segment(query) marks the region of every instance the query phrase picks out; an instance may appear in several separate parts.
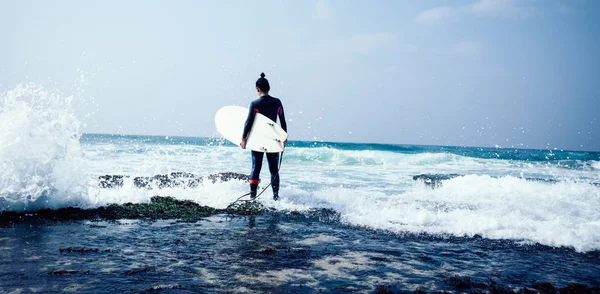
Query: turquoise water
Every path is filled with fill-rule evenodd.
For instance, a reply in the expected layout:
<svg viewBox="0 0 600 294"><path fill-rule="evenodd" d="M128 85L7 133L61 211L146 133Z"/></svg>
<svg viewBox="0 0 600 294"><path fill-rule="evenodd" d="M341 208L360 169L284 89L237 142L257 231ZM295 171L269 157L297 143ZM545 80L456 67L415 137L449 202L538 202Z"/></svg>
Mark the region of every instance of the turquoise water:
<svg viewBox="0 0 600 294"><path fill-rule="evenodd" d="M286 147L299 148L331 148L341 150L355 151L362 150L385 151L407 154L428 153L449 153L457 155L479 158L511 160L556 162L557 161L579 161L591 163L597 163L600 159L600 152L586 151L576 151L549 149L532 149L473 147L446 146L387 144L361 143L349 143L314 141L289 141ZM209 138L158 136L117 135L105 134L84 134L81 138L81 142L90 144L106 142L138 143L151 144L192 145L203 146L235 146L232 142L218 138Z"/></svg>

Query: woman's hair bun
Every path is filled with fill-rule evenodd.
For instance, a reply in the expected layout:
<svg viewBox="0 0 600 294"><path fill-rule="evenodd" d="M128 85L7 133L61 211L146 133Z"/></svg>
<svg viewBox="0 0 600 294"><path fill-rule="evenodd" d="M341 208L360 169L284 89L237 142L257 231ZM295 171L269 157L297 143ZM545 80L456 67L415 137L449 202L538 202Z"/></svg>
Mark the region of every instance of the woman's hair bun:
<svg viewBox="0 0 600 294"><path fill-rule="evenodd" d="M255 84L263 93L267 93L270 89L270 86L268 81L265 77L265 76L264 72L261 72L261 77L257 80Z"/></svg>

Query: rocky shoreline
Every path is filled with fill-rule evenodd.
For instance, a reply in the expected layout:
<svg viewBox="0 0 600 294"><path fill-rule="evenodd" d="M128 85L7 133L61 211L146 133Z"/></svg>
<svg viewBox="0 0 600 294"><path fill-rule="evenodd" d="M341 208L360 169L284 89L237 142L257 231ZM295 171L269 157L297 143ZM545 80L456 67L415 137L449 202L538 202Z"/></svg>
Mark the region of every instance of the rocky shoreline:
<svg viewBox="0 0 600 294"><path fill-rule="evenodd" d="M60 225L55 218L48 224L32 225L21 223L3 229L4 253L0 254L0 288L24 293L38 285L45 292L63 292L77 289L89 293L109 291L115 292L150 293L157 291L228 293L243 292L298 293L600 293L600 283L593 277L572 283L567 275L554 276L551 281L522 276L522 272L513 272L513 267L522 268L531 262L526 256L533 254L545 256L546 264L539 264L545 271L553 268L552 264L572 258L571 254L543 247L526 249L507 245L506 241L490 242L483 239L454 238L450 239L413 236L400 237L324 221L294 213L265 212L261 214L230 219L220 215L213 215L194 222L181 222L166 218L104 221L69 221L64 216ZM462 253L462 247L481 248L481 256ZM98 279L112 282L111 288L90 282ZM157 198L154 205L161 203L178 203L171 199ZM487 263L493 263L497 269L490 271ZM72 219L81 220L80 215ZM547 272L551 276L558 272Z"/></svg>
<svg viewBox="0 0 600 294"><path fill-rule="evenodd" d="M226 209L219 209L167 196L153 196L148 203L113 204L92 209L68 208L18 212L0 211L0 229L5 252L0 252L4 265L0 266L0 285L18 292L23 286L41 279L44 289L59 292L71 289L98 290L93 284L87 285L92 276L113 281L116 292L152 293L157 291L204 292L267 291L281 293L336 293L345 292L380 293L600 293L598 275L576 281L570 280L587 265L598 268L598 252L581 254L565 249L542 246L520 247L505 240L488 240L481 238L440 237L421 235L397 236L383 232L348 226L341 223L339 213L329 209L306 211L274 211L258 203L241 202ZM221 173L203 178L189 173L172 173L167 175L131 178L137 187L147 189L181 186L192 188L205 181L247 180L247 174ZM127 176L107 175L100 177L99 187L109 189L120 188ZM418 175L414 179L433 186L458 175ZM528 276L526 268L538 262L541 273ZM228 216L245 216L228 222ZM495 270L489 270L488 263L494 263ZM545 272L555 276L544 280Z"/></svg>
<svg viewBox="0 0 600 294"><path fill-rule="evenodd" d="M66 221L93 220L141 219L155 220L166 219L178 219L182 221L196 221L217 214L254 215L263 214L267 209L258 203L249 203L228 209L218 209L207 206L203 206L188 200L178 200L172 197L154 196L149 203L139 203L111 204L107 206L91 209L85 209L72 207L56 209L44 209L35 211L15 212L5 211L0 213L0 227L10 227L20 223L48 223Z"/></svg>

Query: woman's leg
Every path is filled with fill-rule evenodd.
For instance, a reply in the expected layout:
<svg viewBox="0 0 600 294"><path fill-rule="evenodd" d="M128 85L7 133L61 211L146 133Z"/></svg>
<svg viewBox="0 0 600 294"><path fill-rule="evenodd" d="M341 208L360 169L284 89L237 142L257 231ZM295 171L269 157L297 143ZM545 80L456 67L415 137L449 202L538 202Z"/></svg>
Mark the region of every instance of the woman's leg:
<svg viewBox="0 0 600 294"><path fill-rule="evenodd" d="M257 194L257 190L259 182L260 177L260 173L262 166L263 159L264 153L262 152L252 151L252 168L250 176L250 188L251 198L255 198Z"/></svg>

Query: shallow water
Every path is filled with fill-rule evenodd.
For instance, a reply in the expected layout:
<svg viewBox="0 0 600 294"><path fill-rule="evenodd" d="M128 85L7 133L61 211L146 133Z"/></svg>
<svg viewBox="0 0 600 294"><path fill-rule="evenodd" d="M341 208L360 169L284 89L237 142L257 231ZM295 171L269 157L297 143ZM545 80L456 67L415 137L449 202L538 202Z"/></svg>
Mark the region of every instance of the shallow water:
<svg viewBox="0 0 600 294"><path fill-rule="evenodd" d="M479 238L441 238L423 235L397 235L346 226L336 222L321 221L304 217L275 213L261 216L229 218L219 215L197 222L123 220L114 222L94 221L35 226L22 224L0 230L0 284L3 290L42 291L46 293L72 291L89 293L100 292L136 292L161 288L178 293L195 292L277 291L302 293L359 291L372 292L380 284L396 291L477 290L489 289L491 280L497 288L513 289L530 286L536 282L549 282L558 287L579 283L591 287L599 285L600 259L598 252L578 253L569 249L533 245L521 245L508 241ZM98 252L66 252L59 249L74 248L98 249ZM466 276L470 278L470 288L458 285Z"/></svg>

